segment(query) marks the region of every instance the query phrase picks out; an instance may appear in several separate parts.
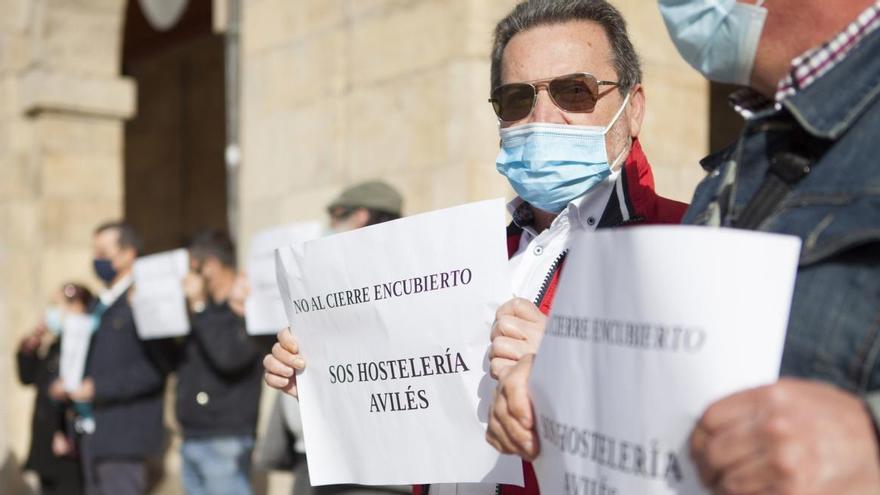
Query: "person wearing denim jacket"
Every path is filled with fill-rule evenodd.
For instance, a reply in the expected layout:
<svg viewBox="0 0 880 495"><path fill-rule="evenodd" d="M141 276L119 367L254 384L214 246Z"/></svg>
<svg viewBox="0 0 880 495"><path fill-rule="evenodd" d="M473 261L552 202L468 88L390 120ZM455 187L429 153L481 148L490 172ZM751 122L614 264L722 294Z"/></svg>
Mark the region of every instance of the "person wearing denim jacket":
<svg viewBox="0 0 880 495"><path fill-rule="evenodd" d="M799 236L803 242L781 370L783 378L772 384L736 393L711 404L699 419L690 436L690 452L704 484L716 495L777 494L880 494L880 452L877 445L880 420L880 167L876 150L880 133L880 0L774 0L766 3L762 0L659 0L660 10L676 46L687 61L711 80L750 86L733 97L734 106L746 120L745 131L736 143L702 161L708 176L699 184L684 223L748 229ZM495 409L489 433L526 459L534 458L539 449L533 421L531 431L522 422L531 415L527 389L532 357L521 358L499 381L497 394L506 406Z"/></svg>
<svg viewBox="0 0 880 495"><path fill-rule="evenodd" d="M845 494L880 493L880 462L877 429L880 419L880 161L877 148L880 132L880 2L864 0L854 1L803 0L768 2L766 20L757 49L750 87L731 96L734 107L745 119L745 128L738 142L702 161L707 177L699 184L684 223L751 229L799 236L802 246L781 370L782 378L777 383L726 397L708 408L691 436L691 451L703 481L715 494L764 493ZM675 26L667 19L671 34L676 38Z"/></svg>

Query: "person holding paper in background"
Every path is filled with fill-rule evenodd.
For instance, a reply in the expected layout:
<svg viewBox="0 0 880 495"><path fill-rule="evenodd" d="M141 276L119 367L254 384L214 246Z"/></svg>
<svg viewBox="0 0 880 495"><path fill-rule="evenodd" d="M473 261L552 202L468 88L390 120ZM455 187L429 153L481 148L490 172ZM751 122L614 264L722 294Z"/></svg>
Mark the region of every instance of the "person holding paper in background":
<svg viewBox="0 0 880 495"><path fill-rule="evenodd" d="M128 298L132 282L131 269L140 250L140 238L132 226L122 222L110 222L97 227L93 239L95 273L107 285L92 313L101 319L90 344L84 380L79 389L69 394L73 401L92 404L93 426L81 436L81 450L87 494L102 494L137 495L147 493L146 458L161 452L163 441L163 394L167 370L163 360L164 351L162 341L143 342L138 338Z"/></svg>
<svg viewBox="0 0 880 495"><path fill-rule="evenodd" d="M37 390L31 433L31 445L24 469L35 471L39 475L41 493L45 495L76 495L84 492L80 464L76 458L72 441L68 435L67 400L59 374L61 348L59 336L63 331L64 317L68 314L86 314L93 305L93 295L85 286L66 282L52 297L51 304L47 309L43 321L20 343L17 355L18 375L22 384L35 386Z"/></svg>
<svg viewBox="0 0 880 495"><path fill-rule="evenodd" d="M182 428L183 440L181 448L183 485L188 495L221 493L251 494L250 469L261 391L262 357L272 342L249 336L245 330L242 299L232 297L239 277L236 270L236 254L232 240L223 232L209 230L197 234L189 246L190 272L182 282L190 313L191 331L184 341L177 366L176 416Z"/></svg>
<svg viewBox="0 0 880 495"><path fill-rule="evenodd" d="M512 292L518 296L499 308L493 332L491 374L502 378L519 359L537 351L572 231L640 224L678 223L687 205L657 196L650 165L638 140L646 106L639 59L627 35L626 24L619 12L605 0L530 0L522 2L496 26L490 76L492 105L500 125L501 149L496 159L496 169L507 178L518 195L508 206L514 220L507 232L513 279ZM296 391L295 371L306 365L291 334L282 330L272 354L265 360L267 384L295 395ZM488 485L436 485L432 487L415 487L415 494L539 494L531 465L524 464L526 488Z"/></svg>
<svg viewBox="0 0 880 495"><path fill-rule="evenodd" d="M781 368L782 379L774 384L737 393L711 405L696 425L690 439L691 453L704 484L716 494L788 493L849 495L880 492L880 453L877 433L880 422L880 365L877 360L877 326L880 303L880 170L875 164L875 145L880 125L880 57L880 2L869 0L838 2L811 0L766 2L723 0L659 0L660 9L670 33L683 58L711 80L748 86L731 97L734 108L744 117L746 128L737 142L701 162L708 175L698 187L684 223L759 230L800 236L803 243ZM504 450L531 458L538 450L526 387L531 359L523 359L499 384L499 399L507 405L493 434L504 438Z"/></svg>

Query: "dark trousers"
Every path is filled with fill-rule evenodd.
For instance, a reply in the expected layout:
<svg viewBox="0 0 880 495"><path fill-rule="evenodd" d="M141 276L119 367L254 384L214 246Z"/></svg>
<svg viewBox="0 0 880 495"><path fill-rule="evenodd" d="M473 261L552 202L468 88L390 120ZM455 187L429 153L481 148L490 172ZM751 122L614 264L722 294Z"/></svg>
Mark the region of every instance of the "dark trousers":
<svg viewBox="0 0 880 495"><path fill-rule="evenodd" d="M115 459L94 459L91 450L91 436L87 434L82 436L80 443L84 479L86 490L86 495L146 495L147 489L147 472L145 460Z"/></svg>
<svg viewBox="0 0 880 495"><path fill-rule="evenodd" d="M74 464L72 469L64 468L64 472L57 476L48 477L40 476L40 491L41 495L81 495L83 491L80 469L79 465Z"/></svg>

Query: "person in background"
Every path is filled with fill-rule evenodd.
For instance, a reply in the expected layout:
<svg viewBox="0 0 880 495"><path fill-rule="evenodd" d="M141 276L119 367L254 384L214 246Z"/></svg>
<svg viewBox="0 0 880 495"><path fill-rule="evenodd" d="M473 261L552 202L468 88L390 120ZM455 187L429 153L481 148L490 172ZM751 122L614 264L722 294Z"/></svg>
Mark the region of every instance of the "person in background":
<svg viewBox="0 0 880 495"><path fill-rule="evenodd" d="M50 306L46 309L44 320L33 329L20 343L17 354L18 376L22 384L35 386L37 392L31 430L31 444L25 468L38 473L42 495L77 495L83 492L82 476L72 441L69 435L66 401L66 395L59 379L60 340L65 314L85 314L93 305L93 295L86 287L72 283L66 283L52 295Z"/></svg>
<svg viewBox="0 0 880 495"><path fill-rule="evenodd" d="M383 181L369 181L354 185L346 189L328 205L327 210L330 221L329 234L348 231L401 218L402 206L402 195L394 188Z"/></svg>
<svg viewBox="0 0 880 495"><path fill-rule="evenodd" d="M236 254L232 240L224 232L209 230L195 236L189 247L190 271L182 282L191 318L191 333L184 339L177 365L176 413L182 429L183 441L181 448L183 485L187 495L246 495L252 493L250 481L252 455L256 431L261 390L262 356L271 345L271 339L252 337L245 332L242 298L233 297L239 277L236 271Z"/></svg>
<svg viewBox="0 0 880 495"><path fill-rule="evenodd" d="M138 336L128 298L132 282L132 269L140 248L140 238L131 226L122 222L109 222L98 227L93 235L94 267L96 274L107 287L100 295L92 315L100 319L89 348L84 379L79 389L68 394L74 402L91 404L92 416L80 439L84 476L88 495L143 495L147 489L147 459L161 452L164 438L163 409L167 364L163 366L167 343L142 341Z"/></svg>

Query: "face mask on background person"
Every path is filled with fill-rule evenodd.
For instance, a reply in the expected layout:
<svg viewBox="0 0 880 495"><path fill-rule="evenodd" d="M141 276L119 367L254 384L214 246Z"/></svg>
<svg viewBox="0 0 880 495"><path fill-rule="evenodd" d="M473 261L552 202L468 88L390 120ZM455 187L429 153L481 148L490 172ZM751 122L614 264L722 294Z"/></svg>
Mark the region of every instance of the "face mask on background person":
<svg viewBox="0 0 880 495"><path fill-rule="evenodd" d="M322 231L322 237L333 235L351 230L344 225L332 226L334 225L325 225Z"/></svg>
<svg viewBox="0 0 880 495"><path fill-rule="evenodd" d="M47 308L44 315L44 323L50 332L56 336L61 334L63 322L63 314L60 308L54 305Z"/></svg>
<svg viewBox="0 0 880 495"><path fill-rule="evenodd" d="M111 284L117 275L117 271L112 265L111 260L106 258L97 258L93 260L93 267L96 275L100 279L107 285Z"/></svg>
<svg viewBox="0 0 880 495"><path fill-rule="evenodd" d="M333 226L334 225L328 225L324 230L324 235L327 236L350 231L357 229L358 227L354 225L350 220L346 220Z"/></svg>
<svg viewBox="0 0 880 495"><path fill-rule="evenodd" d="M679 52L686 61L707 78L716 82L736 84L745 86L749 84L759 42L768 11L762 6L765 0L758 0L755 5L741 3L734 0L659 0L660 10L670 35Z"/></svg>
<svg viewBox="0 0 880 495"><path fill-rule="evenodd" d="M355 218L355 214L358 210L358 208L350 208L346 209L338 208L333 211L329 212L330 220L328 225L323 230L322 236L327 236L354 230L361 227L363 225L358 225Z"/></svg>
<svg viewBox="0 0 880 495"><path fill-rule="evenodd" d="M603 181L624 156L626 148L610 164L607 156L605 136L621 115L629 100L628 94L608 126L582 126L558 124L535 123L500 129L501 149L496 160L496 169L506 177L520 198L537 208L552 213L560 213L569 202L581 196Z"/></svg>

